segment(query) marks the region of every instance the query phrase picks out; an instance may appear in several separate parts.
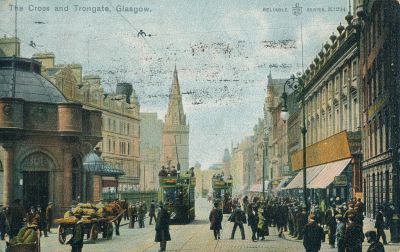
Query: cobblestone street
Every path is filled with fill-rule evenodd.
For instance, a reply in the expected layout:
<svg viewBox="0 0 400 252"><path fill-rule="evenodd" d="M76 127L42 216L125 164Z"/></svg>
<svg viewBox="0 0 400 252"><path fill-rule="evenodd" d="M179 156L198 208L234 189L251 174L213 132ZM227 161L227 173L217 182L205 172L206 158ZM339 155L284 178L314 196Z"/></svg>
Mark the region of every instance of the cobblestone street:
<svg viewBox="0 0 400 252"><path fill-rule="evenodd" d="M242 251L280 251L284 252L289 251L304 251L302 241L293 240L288 238L283 239L278 237L275 227L270 228L271 235L267 237L266 241L251 242L250 238L251 234L250 228L246 225L245 230L246 240L241 240L239 229L235 236L235 240L230 240L230 233L232 229L232 224L227 221L228 215L224 215L222 235L221 240L215 241L209 228L208 215L211 205L204 198L197 201L197 215L196 219L192 224L186 225L171 225L171 233L172 241L167 243L167 251ZM154 242L154 225L148 225L143 229L128 229L128 225L121 226L121 236L114 236L112 240L99 239L96 244L92 244L85 242L83 251L110 252L118 251L135 252L143 251L148 252L158 252L159 244ZM70 246L59 244L55 228L49 238L42 238L42 252L65 252L70 251ZM393 252L400 251L399 246L389 245L385 247L386 251ZM324 242L321 251L329 251L333 252L337 249L332 249ZM4 251L5 243L0 241L0 251ZM367 248L367 244L364 242L364 252ZM366 226L372 226L368 220Z"/></svg>

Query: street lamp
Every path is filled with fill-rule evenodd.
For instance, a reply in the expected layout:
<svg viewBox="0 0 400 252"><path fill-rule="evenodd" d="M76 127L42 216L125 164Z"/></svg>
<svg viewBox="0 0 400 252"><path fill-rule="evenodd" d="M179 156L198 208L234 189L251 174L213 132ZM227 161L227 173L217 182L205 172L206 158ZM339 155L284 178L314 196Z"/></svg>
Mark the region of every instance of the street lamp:
<svg viewBox="0 0 400 252"><path fill-rule="evenodd" d="M287 106L287 98L286 87L288 87L294 91L297 95L299 100L301 100L302 114L302 126L301 130L303 142L303 168L302 166L303 172L303 195L304 205L308 211L307 190L307 179L306 175L307 171L306 162L306 135L307 133L305 115L305 97L304 90L305 86L304 81L300 74L297 74L297 76L293 75L284 83L284 89L282 94L283 104L280 117L285 123L289 118L289 114Z"/></svg>

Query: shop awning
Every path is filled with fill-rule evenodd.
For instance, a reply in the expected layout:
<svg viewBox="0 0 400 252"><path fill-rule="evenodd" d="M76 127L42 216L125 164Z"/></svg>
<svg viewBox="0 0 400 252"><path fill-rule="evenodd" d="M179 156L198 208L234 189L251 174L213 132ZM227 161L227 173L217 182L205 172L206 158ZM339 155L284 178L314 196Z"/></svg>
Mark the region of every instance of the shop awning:
<svg viewBox="0 0 400 252"><path fill-rule="evenodd" d="M346 159L332 162L308 168L307 169L307 188L311 188L315 189L320 188L325 188L329 186L333 181L336 176L340 175L350 162L352 158ZM293 180L284 188L286 189L295 189L303 187L303 172L304 171L300 170Z"/></svg>
<svg viewBox="0 0 400 252"><path fill-rule="evenodd" d="M310 188L316 189L321 188L326 188L334 181L335 177L340 175L348 165L350 163L351 159L350 157L350 159L346 159L326 164L326 165L325 169L320 172L316 178L312 180L310 184L307 186Z"/></svg>
<svg viewBox="0 0 400 252"><path fill-rule="evenodd" d="M85 171L94 174L102 176L112 176L116 177L121 176L125 174L123 170L115 167L114 166L103 161L96 153L92 152L89 152L83 159L83 167Z"/></svg>
<svg viewBox="0 0 400 252"><path fill-rule="evenodd" d="M303 188L303 172L301 169L296 176L285 188L286 189L292 189ZM307 168L307 177L306 181L307 185L324 169L325 165L324 163L324 165L320 165L313 167Z"/></svg>

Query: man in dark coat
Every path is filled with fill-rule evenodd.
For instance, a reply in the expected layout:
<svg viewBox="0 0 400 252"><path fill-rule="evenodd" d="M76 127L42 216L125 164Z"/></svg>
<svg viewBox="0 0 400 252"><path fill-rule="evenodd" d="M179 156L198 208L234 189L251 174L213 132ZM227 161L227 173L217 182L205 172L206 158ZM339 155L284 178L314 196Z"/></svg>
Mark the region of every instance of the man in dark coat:
<svg viewBox="0 0 400 252"><path fill-rule="evenodd" d="M171 240L169 229L170 215L164 207L164 205L161 201L159 204L159 208L156 220L155 230L156 230L155 242L160 242L160 250L161 252L166 251L166 243Z"/></svg>
<svg viewBox="0 0 400 252"><path fill-rule="evenodd" d="M19 230L23 227L24 223L25 212L23 207L21 206L20 201L19 199L16 199L13 204L13 205L8 208L7 216L9 225L10 231L9 235L11 239L17 235Z"/></svg>
<svg viewBox="0 0 400 252"><path fill-rule="evenodd" d="M81 220L81 216L80 214L76 214L74 215L78 220L73 230L73 235L71 239L66 243L71 245L71 252L81 252L83 247L84 229L84 225L82 221Z"/></svg>
<svg viewBox="0 0 400 252"><path fill-rule="evenodd" d="M247 222L246 220L246 216L244 212L241 208L240 205L237 205L237 207L230 217L230 221L233 222L234 222L234 224L231 235L231 239L233 240L237 227L239 227L241 233L242 239L243 240L245 240L245 234L243 224Z"/></svg>
<svg viewBox="0 0 400 252"><path fill-rule="evenodd" d="M320 250L322 241L323 239L323 235L324 235L322 227L320 227L314 219L315 218L312 214L309 218L308 224L306 224L304 229L303 246L305 247L306 251L307 252L316 252Z"/></svg>
<svg viewBox="0 0 400 252"><path fill-rule="evenodd" d="M336 232L337 225L335 215L336 215L335 211L332 207L328 209L325 214L325 222L328 228L328 238L331 248L335 248Z"/></svg>
<svg viewBox="0 0 400 252"><path fill-rule="evenodd" d="M377 230L377 239L379 242L381 236L383 240L383 242L384 246L385 245L387 244L386 235L384 231L385 224L384 221L383 207L381 206L380 205L378 212L376 216L375 227Z"/></svg>
<svg viewBox="0 0 400 252"><path fill-rule="evenodd" d="M217 206L219 205L218 202L216 202L214 203L214 207L211 211L209 216L210 226L210 230L213 230L213 232L215 240L220 239L220 231L222 228L221 222L222 224L223 215L222 210Z"/></svg>
<svg viewBox="0 0 400 252"><path fill-rule="evenodd" d="M368 252L385 252L384 247L381 242L380 243L377 239L377 235L375 231L369 231L365 233L365 237L367 238L367 242L371 244L370 245L367 251Z"/></svg>
<svg viewBox="0 0 400 252"><path fill-rule="evenodd" d="M155 215L156 205L153 199L150 205L149 214L149 225L152 225L152 220L155 219Z"/></svg>
<svg viewBox="0 0 400 252"><path fill-rule="evenodd" d="M53 216L53 203L51 202L49 202L47 207L46 208L45 215L46 217L47 231L48 232L50 233L50 230L52 226Z"/></svg>
<svg viewBox="0 0 400 252"><path fill-rule="evenodd" d="M39 215L39 226L40 234L41 236L43 231L45 237L48 237L47 230L47 225L46 220L45 211L42 211L42 208L39 206L37 206L37 212Z"/></svg>
<svg viewBox="0 0 400 252"><path fill-rule="evenodd" d="M7 231L7 224L5 211L0 205L0 239L3 240L5 239L5 234Z"/></svg>
<svg viewBox="0 0 400 252"><path fill-rule="evenodd" d="M258 217L258 210L255 203L250 203L248 207L248 224L250 227L252 231L252 241L256 241L257 239L257 235Z"/></svg>
<svg viewBox="0 0 400 252"><path fill-rule="evenodd" d="M364 236L363 231L360 225L355 222L354 221L354 216L349 214L348 219L348 224L346 228L345 234L345 238L346 252L362 252L362 243L364 239Z"/></svg>

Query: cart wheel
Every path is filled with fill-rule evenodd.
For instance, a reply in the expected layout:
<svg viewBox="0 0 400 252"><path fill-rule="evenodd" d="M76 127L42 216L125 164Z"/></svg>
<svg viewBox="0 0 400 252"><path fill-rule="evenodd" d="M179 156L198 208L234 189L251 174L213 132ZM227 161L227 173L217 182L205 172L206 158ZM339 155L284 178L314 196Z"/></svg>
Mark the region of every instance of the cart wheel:
<svg viewBox="0 0 400 252"><path fill-rule="evenodd" d="M66 235L64 227L61 225L59 225L58 228L58 239L61 244L65 244L66 240Z"/></svg>
<svg viewBox="0 0 400 252"><path fill-rule="evenodd" d="M106 234L107 234L106 236L107 240L111 240L113 235L113 231L114 231L112 223L107 223L106 226Z"/></svg>
<svg viewBox="0 0 400 252"><path fill-rule="evenodd" d="M90 239L94 244L98 238L98 232L99 232L97 224L93 224L90 231Z"/></svg>

